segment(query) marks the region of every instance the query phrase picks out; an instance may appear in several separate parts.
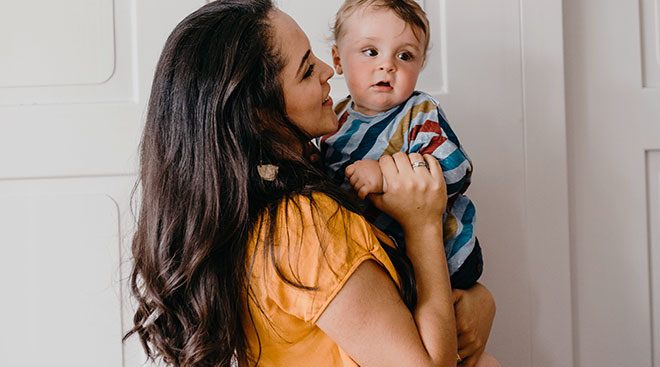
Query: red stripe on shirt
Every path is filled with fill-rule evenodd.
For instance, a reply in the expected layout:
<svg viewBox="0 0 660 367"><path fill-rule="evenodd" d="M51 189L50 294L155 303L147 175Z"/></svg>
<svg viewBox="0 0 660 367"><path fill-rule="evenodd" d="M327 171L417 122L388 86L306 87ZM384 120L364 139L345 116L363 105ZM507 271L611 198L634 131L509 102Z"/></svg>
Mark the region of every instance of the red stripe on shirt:
<svg viewBox="0 0 660 367"><path fill-rule="evenodd" d="M428 144L420 149L419 153L422 154L433 154L434 151L448 139L440 135L437 135L432 138Z"/></svg>
<svg viewBox="0 0 660 367"><path fill-rule="evenodd" d="M435 121L431 120L426 120L423 124L415 126L409 133L409 141L412 143L417 138L418 134L426 132L435 133L436 135L420 150L419 154L431 154L442 144L448 139L443 136L443 131L439 124Z"/></svg>

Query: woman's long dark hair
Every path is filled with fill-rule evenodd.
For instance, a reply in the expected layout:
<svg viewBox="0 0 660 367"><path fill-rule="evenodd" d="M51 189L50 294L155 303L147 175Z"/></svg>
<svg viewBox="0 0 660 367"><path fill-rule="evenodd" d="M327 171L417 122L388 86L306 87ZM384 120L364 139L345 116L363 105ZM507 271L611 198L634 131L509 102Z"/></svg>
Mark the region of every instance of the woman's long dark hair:
<svg viewBox="0 0 660 367"><path fill-rule="evenodd" d="M133 269L130 278L131 292L138 302L133 327L124 338L137 333L149 358L161 358L168 364L184 367L230 366L233 357L242 367L248 363L246 336L240 319L246 306L247 272L247 247L256 222L266 214L273 220L279 206L294 195L304 195L313 201L312 193L321 191L349 210L356 211L356 207L337 186L307 159L310 149L309 138L286 117L283 93L278 76L285 63L276 50L268 14L274 9L270 0L222 0L208 4L184 19L174 30L167 40L156 69L140 151L140 175L141 193L137 229L132 241ZM386 248L402 280L401 294L408 306L414 308L416 294L411 265L398 249ZM275 163L280 170L275 181L267 181L258 176L257 165ZM273 246L271 230L266 245Z"/></svg>

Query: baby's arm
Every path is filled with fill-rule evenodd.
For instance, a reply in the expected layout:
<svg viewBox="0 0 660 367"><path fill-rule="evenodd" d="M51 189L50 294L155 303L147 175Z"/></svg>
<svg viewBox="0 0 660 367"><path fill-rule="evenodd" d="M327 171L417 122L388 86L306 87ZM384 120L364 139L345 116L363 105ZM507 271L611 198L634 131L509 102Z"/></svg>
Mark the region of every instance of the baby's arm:
<svg viewBox="0 0 660 367"><path fill-rule="evenodd" d="M348 166L345 171L346 176L357 193L360 199L364 199L369 194L383 193L385 190L385 184L379 163L378 161L371 159L362 159Z"/></svg>

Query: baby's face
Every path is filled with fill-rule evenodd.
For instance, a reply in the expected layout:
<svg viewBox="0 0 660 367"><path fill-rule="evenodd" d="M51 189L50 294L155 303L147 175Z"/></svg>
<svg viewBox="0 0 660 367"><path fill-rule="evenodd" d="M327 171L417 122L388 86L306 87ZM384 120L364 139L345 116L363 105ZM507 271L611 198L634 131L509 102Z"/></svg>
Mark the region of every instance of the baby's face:
<svg viewBox="0 0 660 367"><path fill-rule="evenodd" d="M411 27L390 10L374 8L359 9L345 20L343 34L333 49L333 59L337 72L344 75L354 103L355 110L366 115L373 115L386 111L408 99L414 91L418 76L423 66L425 53L423 40L417 38Z"/></svg>

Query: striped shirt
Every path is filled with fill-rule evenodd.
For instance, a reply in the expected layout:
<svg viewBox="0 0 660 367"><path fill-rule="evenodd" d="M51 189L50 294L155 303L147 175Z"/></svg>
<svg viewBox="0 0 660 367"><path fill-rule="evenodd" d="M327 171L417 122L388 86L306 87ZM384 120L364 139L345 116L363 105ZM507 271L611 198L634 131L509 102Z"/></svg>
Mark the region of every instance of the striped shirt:
<svg viewBox="0 0 660 367"><path fill-rule="evenodd" d="M437 158L442 168L447 186L448 201L447 210L443 218L444 244L450 275L457 271L474 248L476 239L474 232L476 221L475 208L472 202L464 193L470 184L473 165L449 125L439 104L434 98L425 93L416 91L407 101L387 111L373 116L367 116L353 110L350 96L337 104L335 110L339 118L339 127L336 132L322 137L320 141L321 151L329 174L339 184L348 190L352 189L350 183L345 176L346 167L356 161L367 158L377 160L383 155L391 155L398 152L430 154ZM374 225L393 237L400 243L404 243L403 230L395 220L382 212L378 212L371 217ZM374 211L374 207L367 207L366 212Z"/></svg>

